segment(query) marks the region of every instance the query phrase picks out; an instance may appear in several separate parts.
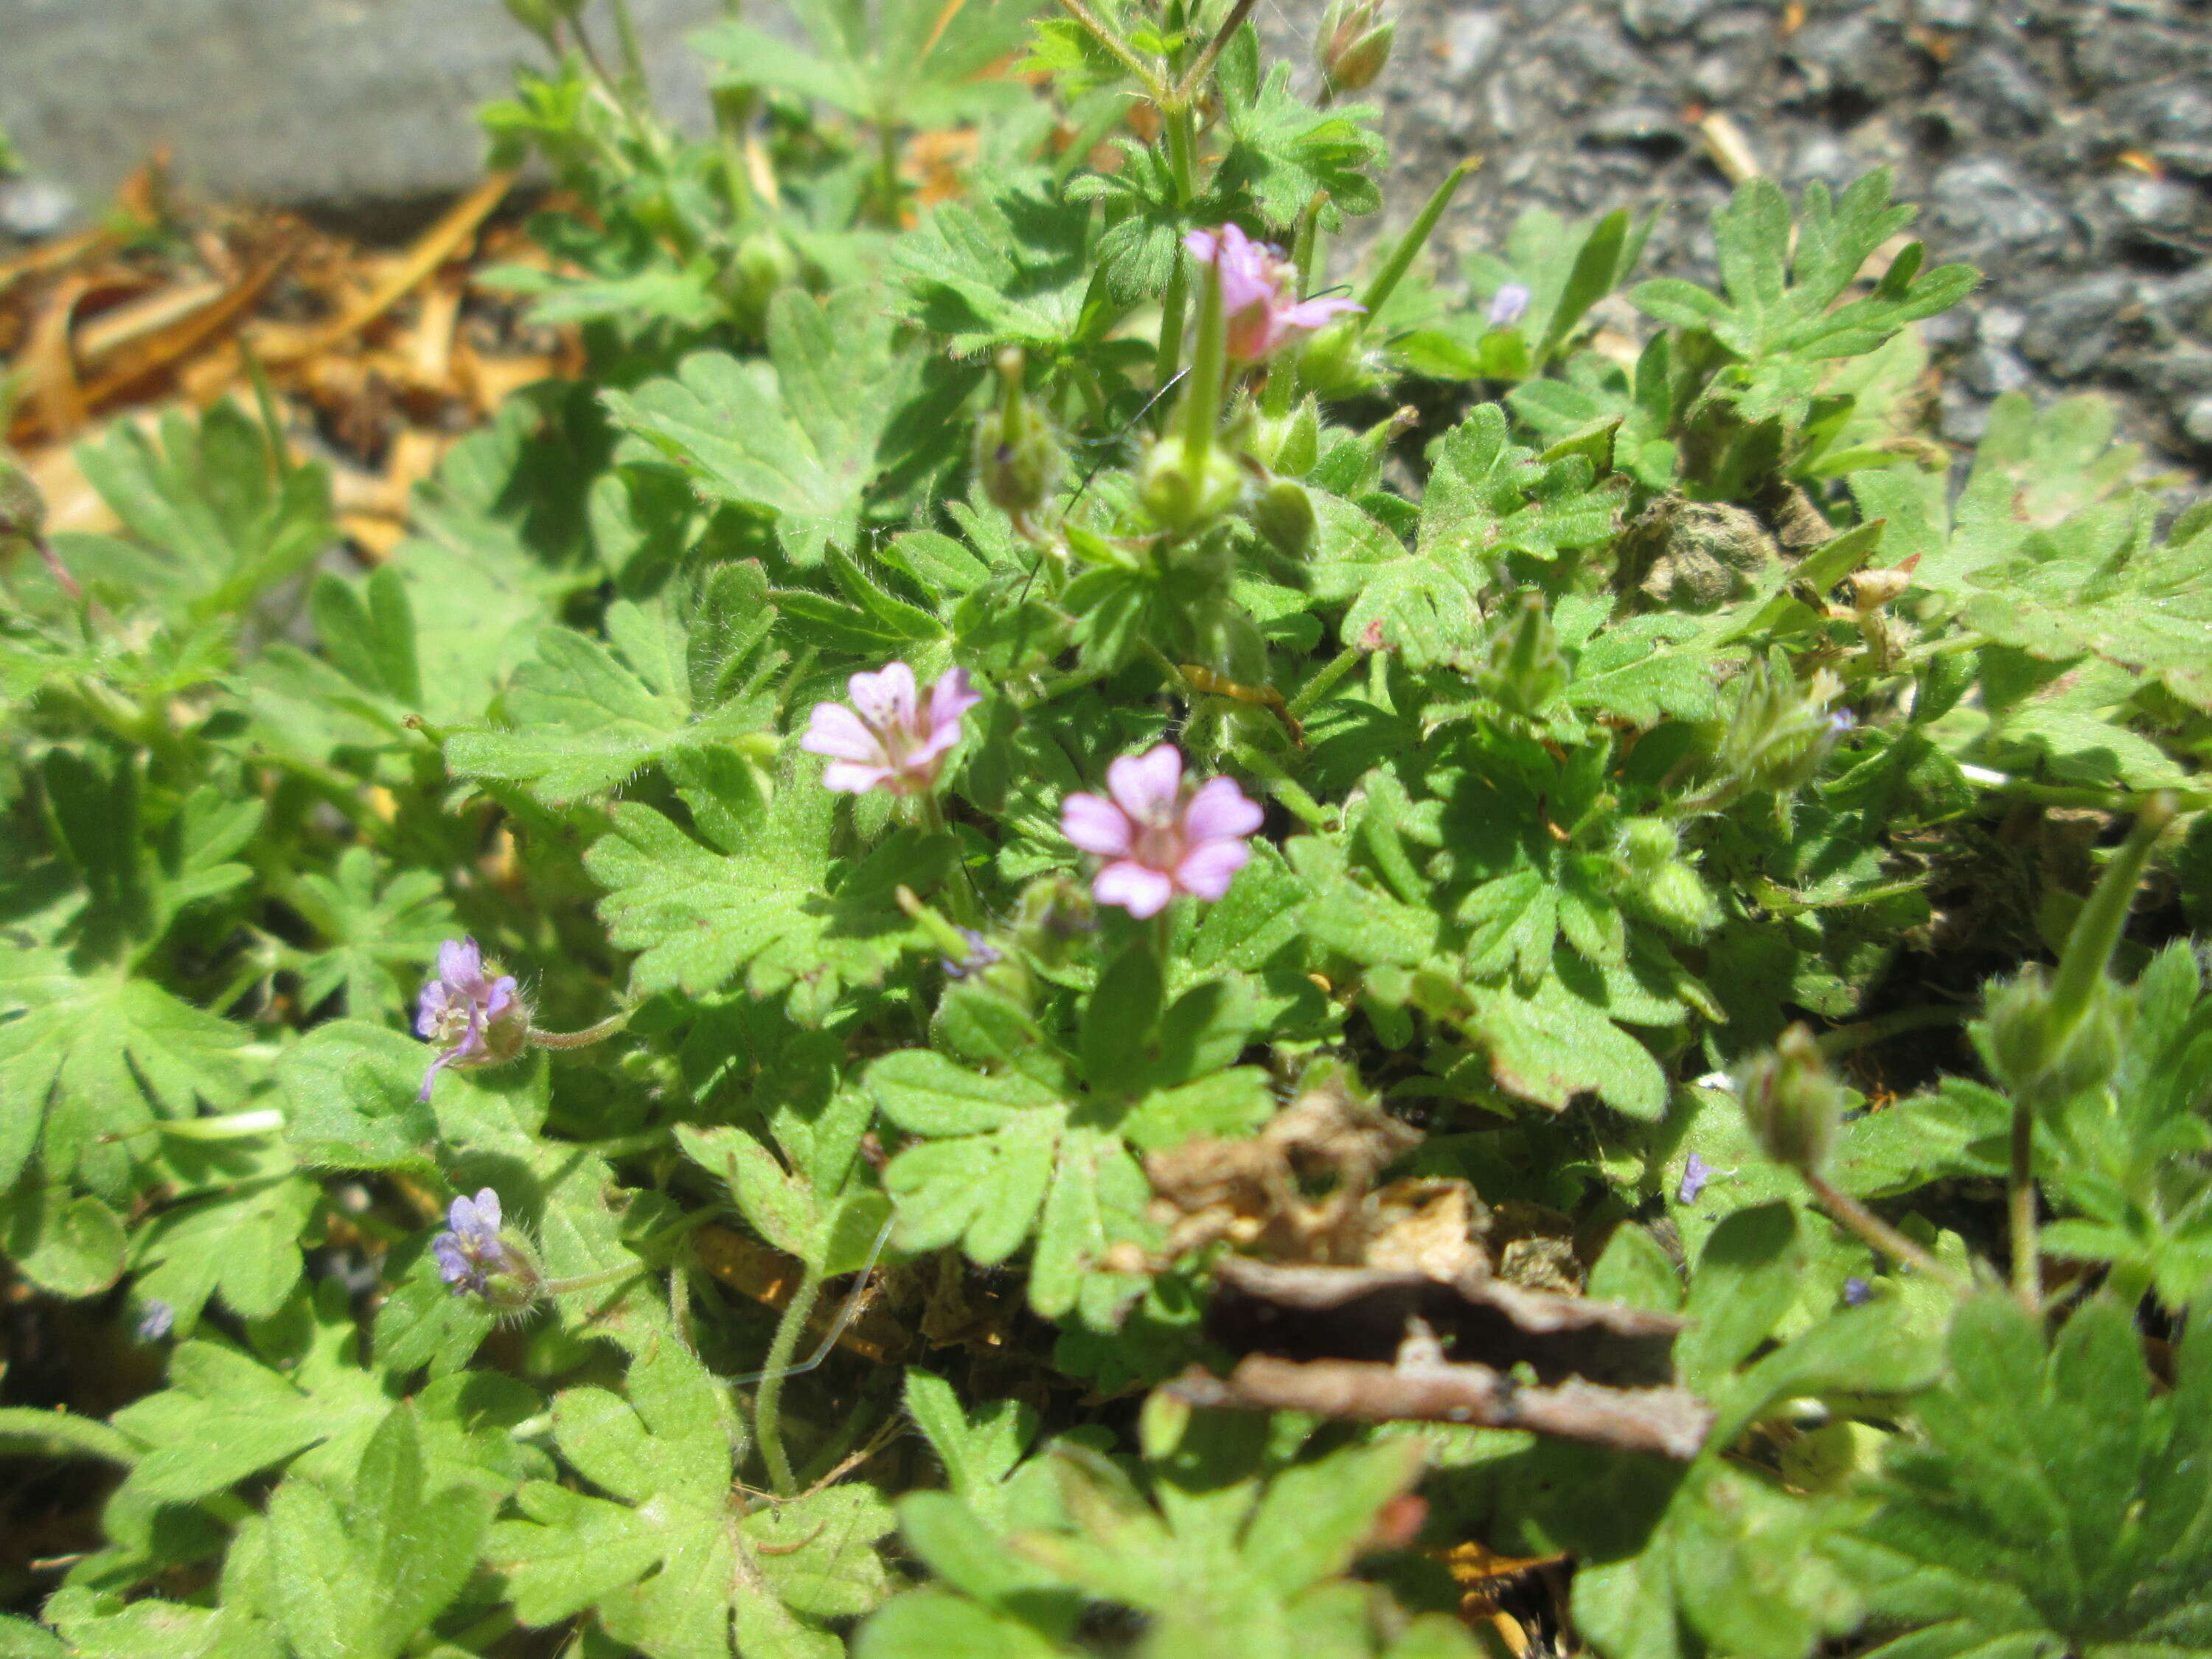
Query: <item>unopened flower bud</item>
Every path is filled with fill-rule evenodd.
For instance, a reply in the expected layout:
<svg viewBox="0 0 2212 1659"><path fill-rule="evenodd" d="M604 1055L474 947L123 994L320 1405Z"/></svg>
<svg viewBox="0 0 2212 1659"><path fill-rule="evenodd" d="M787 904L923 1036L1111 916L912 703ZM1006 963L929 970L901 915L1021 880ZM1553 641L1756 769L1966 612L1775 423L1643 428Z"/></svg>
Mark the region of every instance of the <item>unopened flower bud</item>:
<svg viewBox="0 0 2212 1659"><path fill-rule="evenodd" d="M1382 17L1382 0L1334 0L1324 15L1316 44L1316 64L1334 93L1358 92L1373 82L1388 63L1395 37L1395 21Z"/></svg>
<svg viewBox="0 0 2212 1659"><path fill-rule="evenodd" d="M997 365L1003 387L1000 405L978 419L975 441L975 466L988 498L1012 519L1023 520L1048 501L1058 477L1060 455L1047 423L1023 391L1024 357L1018 349L1000 352Z"/></svg>
<svg viewBox="0 0 2212 1659"><path fill-rule="evenodd" d="M1361 318L1342 318L1315 332L1299 350L1298 370L1300 384L1325 397L1338 398L1371 385L1377 378L1366 362Z"/></svg>
<svg viewBox="0 0 2212 1659"><path fill-rule="evenodd" d="M1832 710L1830 705L1842 694L1842 681L1826 669L1818 671L1801 686L1787 658L1779 651L1750 666L1740 678L1735 707L1716 759L1723 775L1746 787L1790 793L1811 780L1855 722L1847 712Z"/></svg>
<svg viewBox="0 0 2212 1659"><path fill-rule="evenodd" d="M1274 478L1260 491L1249 514L1254 525L1275 549L1289 557L1301 557L1311 544L1317 520L1311 498L1303 485L1289 478Z"/></svg>
<svg viewBox="0 0 2212 1659"><path fill-rule="evenodd" d="M1703 880L1686 862L1670 858L1649 872L1631 893L1636 905L1668 929L1686 939L1696 939L1718 925L1722 919L1718 906Z"/></svg>
<svg viewBox="0 0 2212 1659"><path fill-rule="evenodd" d="M1565 690L1568 676L1541 593L1527 591L1491 637L1485 663L1475 677L1481 690L1507 712L1529 720L1538 720Z"/></svg>
<svg viewBox="0 0 2212 1659"><path fill-rule="evenodd" d="M40 491L27 472L8 454L0 451L0 541L35 537L42 532L46 519L46 505Z"/></svg>
<svg viewBox="0 0 2212 1659"><path fill-rule="evenodd" d="M1829 1072L1811 1032L1802 1022L1787 1028L1771 1051L1756 1058L1741 1071L1737 1079L1745 1119L1754 1140L1774 1162L1808 1174L1819 1175L1830 1158L1845 1091Z"/></svg>
<svg viewBox="0 0 2212 1659"><path fill-rule="evenodd" d="M1272 416L1262 414L1253 423L1249 440L1249 453L1272 472L1291 477L1302 477L1312 470L1319 457L1320 423L1316 400L1308 398L1288 415Z"/></svg>
<svg viewBox="0 0 2212 1659"><path fill-rule="evenodd" d="M782 238L771 233L757 232L746 235L738 246L729 269L730 299L745 319L755 324L765 318L767 308L775 294L794 281L799 272L797 260Z"/></svg>
<svg viewBox="0 0 2212 1659"><path fill-rule="evenodd" d="M1208 446L1196 471L1189 467L1187 445L1179 434L1171 434L1152 444L1140 471L1139 499L1148 514L1164 529L1183 534L1202 528L1236 506L1243 492L1244 478L1235 458L1218 445Z"/></svg>
<svg viewBox="0 0 2212 1659"><path fill-rule="evenodd" d="M2040 964L2029 964L2014 978L1990 988L1985 998L1985 1030L1989 1059L1993 1070L2015 1096L2038 1109L2064 1101L2106 1084L2114 1073L2119 1054L2120 1036L2107 981L2100 975L2080 1016L2066 1030L2053 1005L2051 976Z"/></svg>
<svg viewBox="0 0 2212 1659"><path fill-rule="evenodd" d="M1628 820L1620 826L1619 842L1622 860L1632 874L1648 878L1674 860L1680 845L1675 828L1663 818L1639 817Z"/></svg>

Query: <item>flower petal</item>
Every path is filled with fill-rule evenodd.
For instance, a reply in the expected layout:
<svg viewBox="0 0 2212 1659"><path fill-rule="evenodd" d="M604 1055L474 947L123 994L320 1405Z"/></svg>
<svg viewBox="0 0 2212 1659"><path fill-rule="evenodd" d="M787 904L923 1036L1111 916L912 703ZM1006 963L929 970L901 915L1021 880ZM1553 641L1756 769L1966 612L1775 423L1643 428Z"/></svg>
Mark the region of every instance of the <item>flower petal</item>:
<svg viewBox="0 0 2212 1659"><path fill-rule="evenodd" d="M1125 859L1106 866L1094 880L1093 895L1098 903L1122 906L1133 918L1146 920L1158 913L1174 896L1175 884L1169 876Z"/></svg>
<svg viewBox="0 0 2212 1659"><path fill-rule="evenodd" d="M481 977L482 969L481 950L471 936L458 940L447 940L441 945L438 957L438 975L450 988L458 989L471 984Z"/></svg>
<svg viewBox="0 0 2212 1659"><path fill-rule="evenodd" d="M1175 884L1199 897L1218 902L1227 891L1237 872L1244 866L1250 858L1250 847L1240 838L1208 841L1186 854L1175 871Z"/></svg>
<svg viewBox="0 0 2212 1659"><path fill-rule="evenodd" d="M479 1226L486 1231L495 1233L504 1222L501 1201L495 1191L488 1187L478 1190L475 1196L475 1210Z"/></svg>
<svg viewBox="0 0 2212 1659"><path fill-rule="evenodd" d="M928 702L927 724L933 740L949 727L957 733L959 721L966 711L981 701L981 694L975 689L965 670L955 667L939 678L932 689Z"/></svg>
<svg viewBox="0 0 2212 1659"><path fill-rule="evenodd" d="M888 758L880 738L853 711L841 703L823 702L814 706L806 733L801 738L800 747L808 752L845 760L879 765Z"/></svg>
<svg viewBox="0 0 2212 1659"><path fill-rule="evenodd" d="M1068 795L1063 801L1061 821L1062 834L1080 850L1108 857L1126 857L1132 848L1132 827L1126 815L1114 803L1091 793L1079 793Z"/></svg>
<svg viewBox="0 0 2212 1659"><path fill-rule="evenodd" d="M862 764L843 760L833 760L825 767L823 780L824 787L834 792L863 794L893 776L893 769L888 766Z"/></svg>
<svg viewBox="0 0 2212 1659"><path fill-rule="evenodd" d="M1346 313L1364 312L1364 307L1346 297L1333 296L1308 300L1284 308L1279 313L1279 320L1286 326L1311 330L1322 326L1336 315Z"/></svg>
<svg viewBox="0 0 2212 1659"><path fill-rule="evenodd" d="M1218 776L1199 787L1183 808L1182 827L1186 842L1193 844L1223 839L1244 837L1258 830L1263 821L1263 809L1245 796L1235 779Z"/></svg>
<svg viewBox="0 0 2212 1659"><path fill-rule="evenodd" d="M434 979L423 984L419 997L416 1028L418 1037L429 1038L434 1035L447 1010L450 994L444 980Z"/></svg>
<svg viewBox="0 0 2212 1659"><path fill-rule="evenodd" d="M1214 234L1203 230L1193 230L1185 235L1182 245L1194 258L1202 263L1211 264L1215 260L1218 242Z"/></svg>
<svg viewBox="0 0 2212 1659"><path fill-rule="evenodd" d="M855 672L848 682L852 702L864 720L882 731L912 726L916 708L916 688L911 668L902 661L894 661L877 673Z"/></svg>
<svg viewBox="0 0 2212 1659"><path fill-rule="evenodd" d="M1133 819L1140 823L1172 821L1182 780L1182 757L1173 744L1163 743L1142 756L1117 757L1108 768L1108 787L1114 801Z"/></svg>

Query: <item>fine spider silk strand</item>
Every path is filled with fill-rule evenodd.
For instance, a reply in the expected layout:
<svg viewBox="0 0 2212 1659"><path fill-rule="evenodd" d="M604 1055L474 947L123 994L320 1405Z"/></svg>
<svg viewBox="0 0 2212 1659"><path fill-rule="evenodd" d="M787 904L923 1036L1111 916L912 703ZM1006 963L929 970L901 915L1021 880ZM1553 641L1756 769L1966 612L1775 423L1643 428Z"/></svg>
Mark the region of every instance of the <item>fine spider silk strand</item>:
<svg viewBox="0 0 2212 1659"><path fill-rule="evenodd" d="M723 1379L735 1387L771 1381L779 1382L810 1372L822 1364L853 1320L891 1231L892 1223L888 1220L880 1228L867 1258L853 1288L815 1352L805 1359L779 1367L735 1375Z"/></svg>

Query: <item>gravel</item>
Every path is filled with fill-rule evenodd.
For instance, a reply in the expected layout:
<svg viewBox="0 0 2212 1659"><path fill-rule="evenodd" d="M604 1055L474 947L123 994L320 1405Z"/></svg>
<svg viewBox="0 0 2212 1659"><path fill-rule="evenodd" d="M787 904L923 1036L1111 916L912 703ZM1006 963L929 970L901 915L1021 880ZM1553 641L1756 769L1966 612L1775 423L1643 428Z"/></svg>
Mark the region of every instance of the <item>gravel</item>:
<svg viewBox="0 0 2212 1659"><path fill-rule="evenodd" d="M1472 151L1488 157L1438 237L1450 252L1495 245L1523 206L1586 216L1620 205L1667 205L1649 245L1643 272L1712 278L1710 213L1729 192L1695 125L1708 112L1732 118L1763 171L1794 194L1814 179L1837 188L1879 164L1896 169L1898 198L1918 204L1931 263L1966 258L1988 277L1964 313L1923 325L1944 373L1939 407L1943 434L1962 443L1979 437L1996 396L2023 389L2042 399L2094 389L2116 399L2124 428L2160 461L2201 474L2212 465L2212 0L1808 0L1800 6L1696 0L1401 0L1397 57L1370 97L1382 105L1393 154L1392 230L1403 222L1450 164ZM1319 4L1267 0L1262 23L1286 49L1310 38Z"/></svg>

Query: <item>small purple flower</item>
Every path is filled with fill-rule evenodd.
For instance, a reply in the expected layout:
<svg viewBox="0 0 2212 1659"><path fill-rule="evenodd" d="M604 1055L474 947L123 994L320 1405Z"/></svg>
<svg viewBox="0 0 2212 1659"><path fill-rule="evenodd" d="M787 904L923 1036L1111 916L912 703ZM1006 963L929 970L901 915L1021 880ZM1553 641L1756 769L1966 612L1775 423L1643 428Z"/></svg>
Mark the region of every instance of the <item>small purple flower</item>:
<svg viewBox="0 0 2212 1659"><path fill-rule="evenodd" d="M520 1052L529 1029L530 1012L514 976L487 970L478 943L469 936L459 941L447 940L440 946L436 976L424 985L420 994L416 1024L417 1035L443 1048L424 1074L419 1098L428 1103L437 1072L449 1066L462 1068L505 1062Z"/></svg>
<svg viewBox="0 0 2212 1659"><path fill-rule="evenodd" d="M175 1309L165 1300L156 1298L147 1301L135 1328L136 1338L141 1342L150 1343L163 1340L170 1334L175 1324Z"/></svg>
<svg viewBox="0 0 2212 1659"><path fill-rule="evenodd" d="M967 944L967 951L957 959L949 957L940 959L945 971L951 978L962 979L994 964L1003 959L1003 953L989 944L986 936L980 931L963 927L958 929Z"/></svg>
<svg viewBox="0 0 2212 1659"><path fill-rule="evenodd" d="M1686 1206L1695 1202L1715 1172L1697 1152L1692 1152L1689 1156L1677 1190L1677 1203Z"/></svg>
<svg viewBox="0 0 2212 1659"><path fill-rule="evenodd" d="M1109 799L1088 793L1071 793L1063 803L1061 831L1077 848L1109 860L1093 881L1093 895L1098 903L1118 905L1139 920L1156 915L1180 891L1211 901L1220 899L1251 854L1245 839L1261 827L1263 814L1231 778L1215 778L1192 789L1183 783L1183 759L1173 744L1161 744L1143 756L1118 757L1108 769Z"/></svg>
<svg viewBox="0 0 2212 1659"><path fill-rule="evenodd" d="M881 785L895 796L928 791L945 757L959 740L962 716L981 700L964 671L955 667L934 683L925 702L920 698L911 667L895 661L877 673L856 672L848 680L852 707L826 702L815 706L800 746L806 751L831 758L823 775L824 786L834 791L861 794Z"/></svg>
<svg viewBox="0 0 2212 1659"><path fill-rule="evenodd" d="M1841 1297L1846 1305L1856 1307L1865 1304L1870 1299L1872 1292L1870 1284L1863 1278L1854 1276L1845 1279Z"/></svg>
<svg viewBox="0 0 2212 1659"><path fill-rule="evenodd" d="M1184 246L1200 262L1214 265L1218 273L1228 356L1241 364L1260 363L1271 356L1297 333L1319 328L1340 313L1364 310L1355 301L1340 296L1298 301L1295 298L1296 267L1272 246L1252 240L1233 222L1213 231L1192 231L1184 237Z"/></svg>
<svg viewBox="0 0 2212 1659"><path fill-rule="evenodd" d="M1487 313L1487 320L1492 329L1510 328L1520 320L1530 303L1532 295L1528 286L1517 283L1508 283L1500 287L1492 299Z"/></svg>
<svg viewBox="0 0 2212 1659"><path fill-rule="evenodd" d="M521 1259L501 1236L502 1213L500 1200L495 1190L485 1187L472 1197L456 1196L448 1210L448 1229L434 1237L432 1247L442 1279L455 1294L487 1295L494 1274L513 1279L526 1277Z"/></svg>

